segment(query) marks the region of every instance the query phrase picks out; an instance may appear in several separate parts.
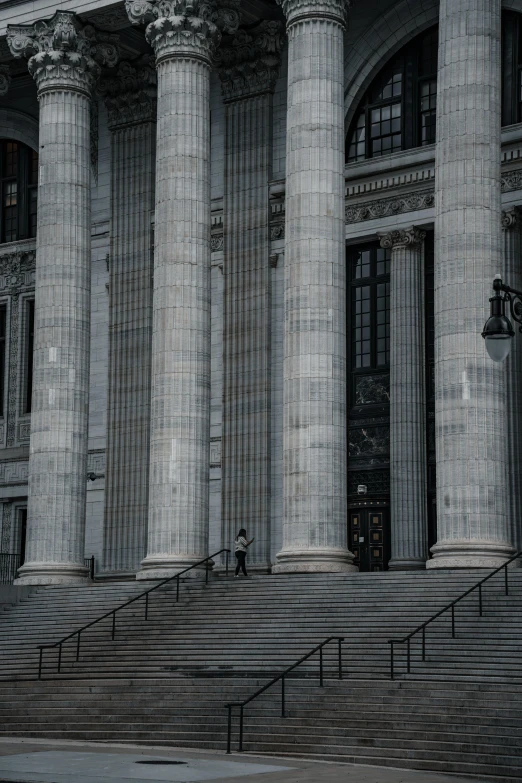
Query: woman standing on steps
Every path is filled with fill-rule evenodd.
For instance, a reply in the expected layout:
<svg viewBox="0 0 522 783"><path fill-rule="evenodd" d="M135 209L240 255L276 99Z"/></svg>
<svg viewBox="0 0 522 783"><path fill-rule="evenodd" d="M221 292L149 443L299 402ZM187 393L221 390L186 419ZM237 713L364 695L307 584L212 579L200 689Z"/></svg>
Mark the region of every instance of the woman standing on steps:
<svg viewBox="0 0 522 783"><path fill-rule="evenodd" d="M246 537L246 531L243 527L238 533L235 539L235 554L237 562L235 573L235 578L238 578L240 569L241 569L245 577L248 577L245 563L246 559L247 549L254 540L253 537L249 542Z"/></svg>

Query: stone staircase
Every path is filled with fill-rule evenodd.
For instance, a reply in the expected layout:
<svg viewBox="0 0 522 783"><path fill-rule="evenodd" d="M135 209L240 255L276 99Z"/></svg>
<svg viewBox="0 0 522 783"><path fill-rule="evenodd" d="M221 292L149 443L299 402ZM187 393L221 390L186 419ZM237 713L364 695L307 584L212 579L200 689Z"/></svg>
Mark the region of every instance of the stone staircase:
<svg viewBox="0 0 522 783"><path fill-rule="evenodd" d="M389 680L389 638L400 638L482 578L485 572L443 572L328 575L261 576L246 580L216 578L207 586L190 579L182 585L178 604L173 586L166 586L151 594L147 621L142 599L117 614L115 641L111 641L112 619L107 619L82 634L80 661L76 662L76 639L63 647L61 675L56 674L57 651L46 651L43 681L36 681L38 662L36 644L54 641L144 590L142 583L115 583L78 588L52 587L37 589L17 606L0 614L0 735L117 741L223 750L226 745L226 702L243 700L328 636L343 635L343 681L336 680L337 646L325 648L325 688L318 688L318 658L306 662L286 683L286 720L280 717L280 685L276 685L245 709L244 750L267 754L292 755L483 776L505 780L521 780L522 765L522 569L510 570L510 596L504 596L502 575L496 576L483 591L484 616L480 618L476 593L456 608L456 640L452 639L449 613L428 628L426 663L421 662L420 638L412 643L412 674L405 675L405 649L396 655L396 680ZM237 745L237 722L234 718L234 749Z"/></svg>

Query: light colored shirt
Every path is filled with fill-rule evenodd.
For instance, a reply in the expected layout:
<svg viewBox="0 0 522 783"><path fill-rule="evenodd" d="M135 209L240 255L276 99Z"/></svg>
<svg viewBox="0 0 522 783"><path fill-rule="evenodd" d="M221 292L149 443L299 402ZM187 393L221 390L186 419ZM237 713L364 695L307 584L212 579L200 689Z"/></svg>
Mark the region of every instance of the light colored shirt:
<svg viewBox="0 0 522 783"><path fill-rule="evenodd" d="M242 536L235 540L235 551L241 551L246 552L247 550L248 543L246 539Z"/></svg>

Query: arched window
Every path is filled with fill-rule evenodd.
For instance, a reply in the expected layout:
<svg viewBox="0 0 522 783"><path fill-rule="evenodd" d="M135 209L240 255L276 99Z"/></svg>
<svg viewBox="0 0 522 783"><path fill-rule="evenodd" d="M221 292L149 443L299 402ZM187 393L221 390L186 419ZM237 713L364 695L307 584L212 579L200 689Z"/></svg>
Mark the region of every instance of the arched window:
<svg viewBox="0 0 522 783"><path fill-rule="evenodd" d="M435 138L438 29L436 25L408 44L380 73L372 83L362 101L347 138L346 159L349 163L392 153L398 151L434 143Z"/></svg>
<svg viewBox="0 0 522 783"><path fill-rule="evenodd" d="M38 174L38 153L21 143L13 140L0 140L0 186L1 190L0 213L0 243L11 242L36 236L37 196Z"/></svg>

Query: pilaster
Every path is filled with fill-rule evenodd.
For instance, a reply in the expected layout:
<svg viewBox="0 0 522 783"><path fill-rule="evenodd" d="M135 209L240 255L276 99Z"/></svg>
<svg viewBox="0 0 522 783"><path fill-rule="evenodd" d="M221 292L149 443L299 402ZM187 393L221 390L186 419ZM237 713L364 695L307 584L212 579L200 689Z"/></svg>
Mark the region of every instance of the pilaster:
<svg viewBox="0 0 522 783"><path fill-rule="evenodd" d="M152 315L152 283L153 271L151 218L154 208L154 185L156 130L156 73L152 57L146 56L134 62L121 61L116 75L102 78L98 89L105 99L111 136L111 243L109 273L109 352L106 483L104 517L104 541L102 578L134 577L146 552L148 501Z"/></svg>
<svg viewBox="0 0 522 783"><path fill-rule="evenodd" d="M201 1L169 0L154 2L127 0L126 7L130 20L136 24L147 24L145 36L155 51L158 83L155 212L149 506L147 553L137 578L152 579L168 576L192 565L208 555L210 351L210 160L209 72L212 57L223 30L234 32L239 21L238 2L225 6Z"/></svg>
<svg viewBox="0 0 522 783"><path fill-rule="evenodd" d="M422 247L426 234L416 227L406 230L396 230L381 236L381 246L392 250L390 297L390 457L391 549L390 570L424 569L427 558L427 485L425 349L424 306L424 268Z"/></svg>
<svg viewBox="0 0 522 783"><path fill-rule="evenodd" d="M67 583L87 581L87 572L83 564L86 496L90 333L90 96L102 64L116 65L117 53L115 37L101 34L98 38L92 26L84 26L72 12L57 12L52 19L21 27L8 26L7 42L14 57L28 57L28 69L36 81L40 106L40 139L35 298L35 328L29 471L28 524L25 562L19 572L19 584Z"/></svg>
<svg viewBox="0 0 522 783"><path fill-rule="evenodd" d="M436 395L437 541L427 568L499 567L512 553L506 504L508 467L505 443L505 405L504 368L488 358L481 335L486 305L494 276L501 267L500 133L501 125L501 0L473 0L472 9L468 0L441 0L440 7L437 109L435 271L435 373Z"/></svg>
<svg viewBox="0 0 522 783"><path fill-rule="evenodd" d="M510 542L517 551L522 550L522 367L522 349L518 335L512 341L511 352L503 364L506 395L506 438L508 454L508 507L510 527ZM502 212L502 234L504 249L503 277L507 284L522 291L522 209L516 206Z"/></svg>
<svg viewBox="0 0 522 783"><path fill-rule="evenodd" d="M269 231L268 184L271 174L272 135L271 130L272 96L280 64L280 52L283 42L283 28L280 22L264 21L254 28L239 29L229 47L219 49L216 56L226 108L224 229L223 440L222 463L222 547L230 547L239 529L246 525L249 537L256 540L249 550L250 569L270 571L270 417L271 271L269 261Z"/></svg>
<svg viewBox="0 0 522 783"><path fill-rule="evenodd" d="M283 549L277 556L276 572L350 571L354 569L353 556L347 549L346 397L346 283L344 227L344 109L343 42L346 3L338 0L281 0L287 18L288 50L288 100L286 166L284 390L283 415Z"/></svg>

